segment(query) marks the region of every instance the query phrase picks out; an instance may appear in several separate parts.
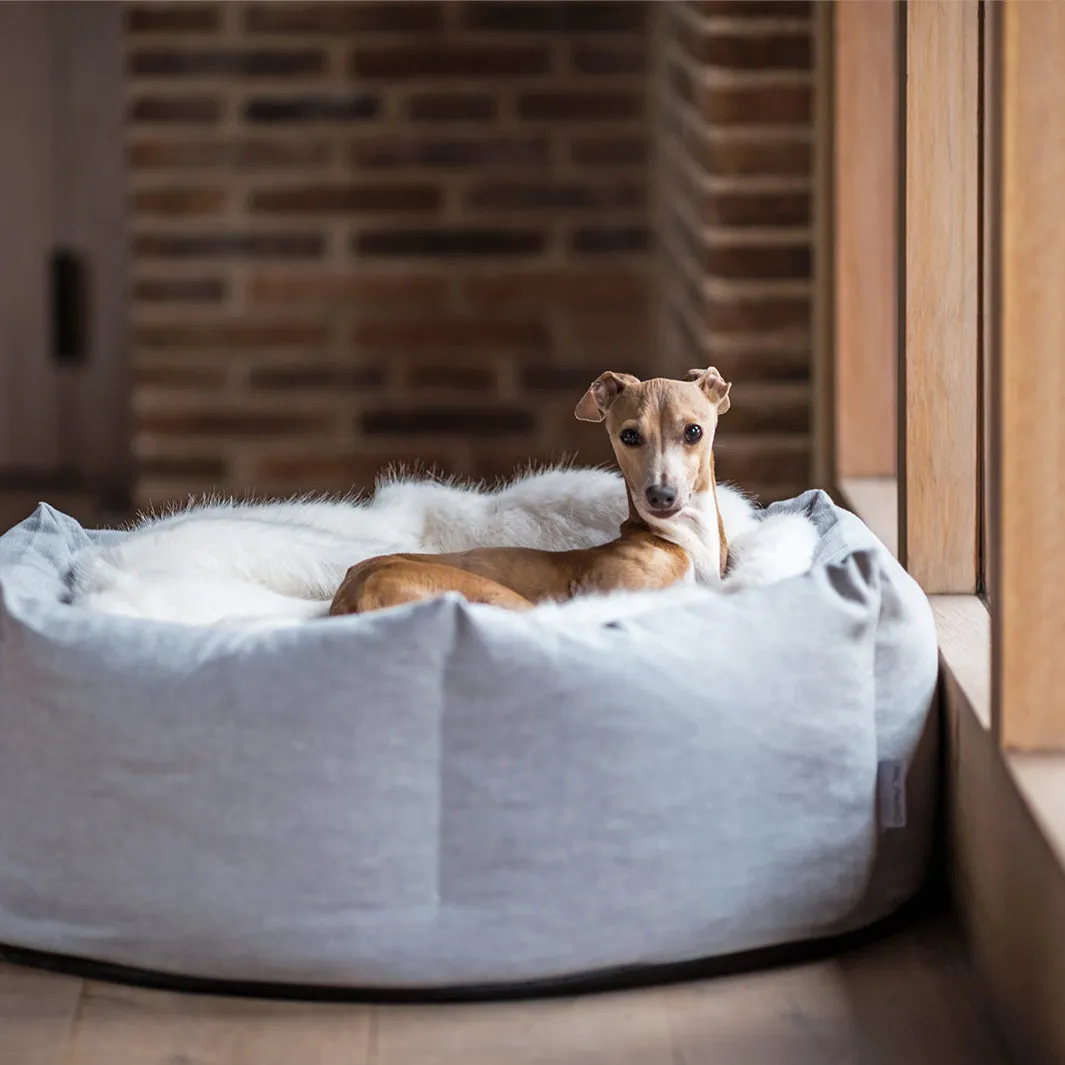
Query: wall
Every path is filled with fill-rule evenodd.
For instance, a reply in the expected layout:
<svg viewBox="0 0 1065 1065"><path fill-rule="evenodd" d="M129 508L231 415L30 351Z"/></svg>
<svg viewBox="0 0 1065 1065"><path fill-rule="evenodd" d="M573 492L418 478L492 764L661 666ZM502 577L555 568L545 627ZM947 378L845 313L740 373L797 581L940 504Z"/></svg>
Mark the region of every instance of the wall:
<svg viewBox="0 0 1065 1065"><path fill-rule="evenodd" d="M127 5L128 141L134 270L134 446L139 468L135 502L159 501L209 489L268 493L368 487L383 464L421 460L445 472L492 478L529 459L609 460L604 434L571 418L583 386L605 368L670 374L713 362L735 383L733 409L721 425L718 471L766 499L795 493L810 483L812 84L811 4L797 0L715 0L657 3L569 0L323 3L200 3Z"/></svg>
<svg viewBox="0 0 1065 1065"><path fill-rule="evenodd" d="M517 462L578 451L583 462L608 458L602 430L573 422L572 409L587 383L603 369L654 372L649 306L653 265L648 239L649 7L636 2L187 3L127 6L128 151L134 268L132 357L136 502L141 505L211 488L267 493L368 486L383 463L421 459L443 470L481 477L508 473Z"/></svg>
<svg viewBox="0 0 1065 1065"><path fill-rule="evenodd" d="M663 365L670 373L713 363L734 383L733 407L721 422L717 467L722 479L731 479L769 499L791 495L808 486L811 478L810 401L812 251L811 202L813 159L812 4L795 0L710 0L659 5L658 94L658 231L660 236L663 302L659 333Z"/></svg>

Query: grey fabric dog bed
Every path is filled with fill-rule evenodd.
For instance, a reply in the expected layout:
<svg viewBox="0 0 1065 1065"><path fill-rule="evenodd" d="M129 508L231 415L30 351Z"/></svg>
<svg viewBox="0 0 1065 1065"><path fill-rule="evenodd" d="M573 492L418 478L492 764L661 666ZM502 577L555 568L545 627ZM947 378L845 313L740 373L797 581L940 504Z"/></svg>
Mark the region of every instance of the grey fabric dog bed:
<svg viewBox="0 0 1065 1065"><path fill-rule="evenodd" d="M563 607L517 615L448 598L386 612L273 630L179 626L96 614L66 605L65 575L72 551L109 532L90 532L46 505L0 539L0 944L179 977L298 986L390 989L500 987L719 956L847 932L886 916L917 891L928 865L934 810L936 641L930 609L921 591L859 520L813 492L769 509L806 512L822 534L814 569L803 577L730 595L687 591L657 593L637 610L594 624Z"/></svg>

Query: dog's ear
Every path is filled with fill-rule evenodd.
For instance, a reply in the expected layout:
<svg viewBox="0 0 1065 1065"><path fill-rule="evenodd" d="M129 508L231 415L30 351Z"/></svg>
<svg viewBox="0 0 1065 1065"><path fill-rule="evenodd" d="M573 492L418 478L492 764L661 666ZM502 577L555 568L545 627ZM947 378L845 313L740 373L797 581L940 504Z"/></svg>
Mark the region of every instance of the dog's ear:
<svg viewBox="0 0 1065 1065"><path fill-rule="evenodd" d="M730 408L731 404L729 396L731 388L731 383L726 382L715 367L695 368L688 371L685 380L696 383L708 398L715 406L719 415L726 413Z"/></svg>
<svg viewBox="0 0 1065 1065"><path fill-rule="evenodd" d="M592 384L577 405L574 413L577 420L596 422L602 421L610 407L625 388L640 383L638 378L628 374L620 374L608 371L600 375Z"/></svg>

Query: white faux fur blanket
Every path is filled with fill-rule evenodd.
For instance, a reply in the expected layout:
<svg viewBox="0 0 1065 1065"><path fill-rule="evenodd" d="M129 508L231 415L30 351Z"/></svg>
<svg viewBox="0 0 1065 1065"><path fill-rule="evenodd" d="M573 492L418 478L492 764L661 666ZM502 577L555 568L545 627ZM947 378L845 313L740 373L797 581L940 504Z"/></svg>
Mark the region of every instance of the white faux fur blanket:
<svg viewBox="0 0 1065 1065"><path fill-rule="evenodd" d="M396 477L381 481L372 499L361 501L216 502L197 504L175 514L144 519L118 541L85 549L74 560L71 577L74 604L116 614L196 624L259 620L290 622L323 616L348 567L380 553L459 551L481 546L510 545L560 550L592 546L615 538L628 510L621 475L601 469L551 468L528 474L492 491L424 478ZM757 519L753 504L734 487L718 487L718 500L730 549L730 569L721 590L768 584L809 570L817 540L816 529L803 516L789 514Z"/></svg>

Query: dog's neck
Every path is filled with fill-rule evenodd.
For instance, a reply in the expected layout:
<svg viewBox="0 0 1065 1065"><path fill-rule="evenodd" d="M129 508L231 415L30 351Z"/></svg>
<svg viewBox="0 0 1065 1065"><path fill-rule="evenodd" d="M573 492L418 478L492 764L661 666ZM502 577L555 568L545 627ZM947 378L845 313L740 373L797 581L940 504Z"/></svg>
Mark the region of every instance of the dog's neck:
<svg viewBox="0 0 1065 1065"><path fill-rule="evenodd" d="M717 500L716 485L711 457L708 484L698 486L681 512L665 521L646 520L636 509L630 488L626 482L629 515L621 530L623 536L627 530L643 529L682 548L690 559L694 580L701 584L719 584L725 572L728 548Z"/></svg>

